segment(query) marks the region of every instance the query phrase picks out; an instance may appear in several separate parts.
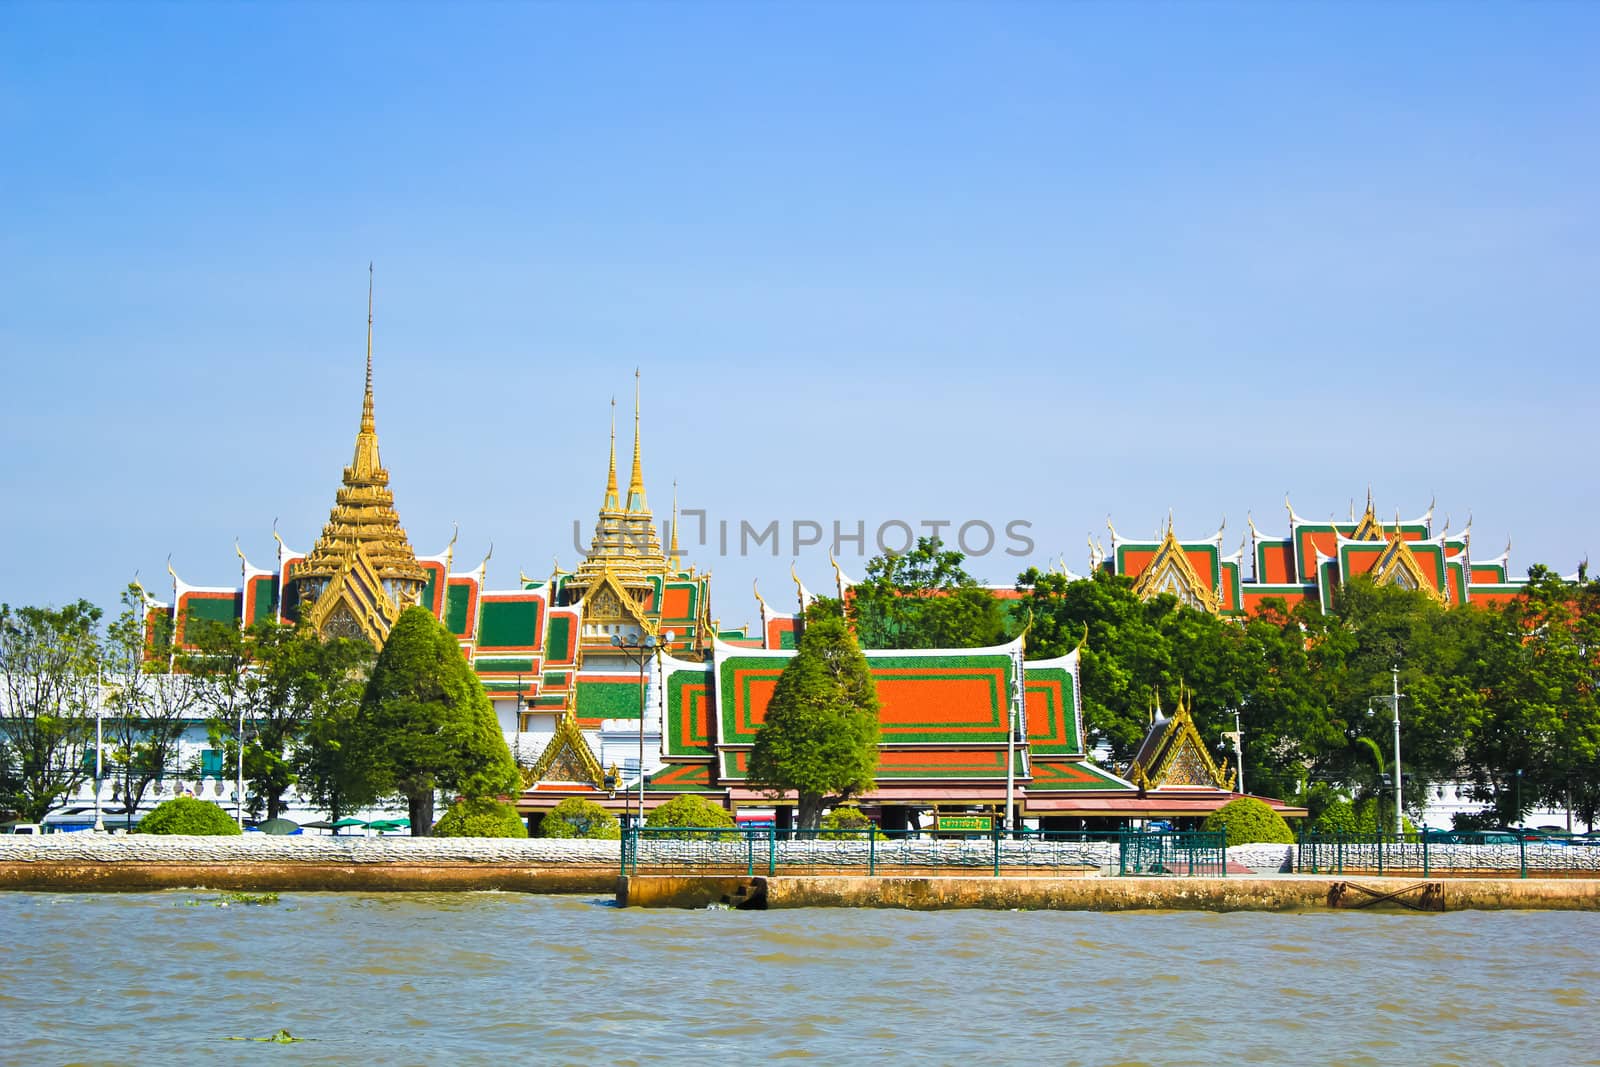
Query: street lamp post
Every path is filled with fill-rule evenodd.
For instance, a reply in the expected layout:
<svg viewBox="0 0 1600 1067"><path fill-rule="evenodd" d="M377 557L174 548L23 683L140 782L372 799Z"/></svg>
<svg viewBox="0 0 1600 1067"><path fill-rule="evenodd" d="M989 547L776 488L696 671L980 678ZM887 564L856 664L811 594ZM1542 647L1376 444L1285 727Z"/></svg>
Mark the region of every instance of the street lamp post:
<svg viewBox="0 0 1600 1067"><path fill-rule="evenodd" d="M95 710L96 724L94 802L94 830L99 833L104 831L101 808L101 793L103 774L103 712L104 694L101 680L97 674L96 693L96 706Z"/></svg>
<svg viewBox="0 0 1600 1067"><path fill-rule="evenodd" d="M619 634L612 635L611 641L612 645L637 664L639 669L638 801L637 817L639 826L643 826L645 798L644 743L644 730L646 703L645 696L645 666L652 656L659 656L675 639L675 631L669 630L663 632L659 641L654 634L646 634L641 638L625 638Z"/></svg>

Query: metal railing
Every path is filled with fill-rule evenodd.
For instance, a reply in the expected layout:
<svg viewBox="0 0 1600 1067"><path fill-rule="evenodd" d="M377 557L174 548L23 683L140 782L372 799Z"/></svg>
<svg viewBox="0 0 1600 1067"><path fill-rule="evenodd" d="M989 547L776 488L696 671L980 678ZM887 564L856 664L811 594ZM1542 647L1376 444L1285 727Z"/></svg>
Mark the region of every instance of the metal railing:
<svg viewBox="0 0 1600 1067"><path fill-rule="evenodd" d="M766 875L838 874L872 877L903 874L1016 876L1088 874L1224 876L1227 865L1224 833L1185 833L1017 831L962 835L859 829L799 831L772 828L695 828L630 826L622 831L621 874Z"/></svg>
<svg viewBox="0 0 1600 1067"><path fill-rule="evenodd" d="M1391 834L1309 834L1299 837L1297 868L1302 873L1352 873L1462 877L1543 877L1600 876L1600 847L1586 842L1494 831L1486 832L1414 833L1398 836Z"/></svg>

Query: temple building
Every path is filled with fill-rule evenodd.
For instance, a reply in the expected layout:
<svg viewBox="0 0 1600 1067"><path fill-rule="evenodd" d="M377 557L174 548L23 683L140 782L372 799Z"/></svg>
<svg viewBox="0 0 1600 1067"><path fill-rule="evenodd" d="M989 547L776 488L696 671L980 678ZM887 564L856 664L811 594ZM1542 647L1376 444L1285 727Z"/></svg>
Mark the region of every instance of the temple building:
<svg viewBox="0 0 1600 1067"><path fill-rule="evenodd" d="M1239 617L1256 614L1273 597L1291 609L1307 603L1329 612L1341 584L1363 574L1376 582L1420 590L1442 604L1501 603L1519 595L1525 583L1509 576L1509 548L1494 558L1478 559L1472 555L1470 524L1456 535L1447 528L1434 535L1432 505L1420 518L1385 523L1377 517L1369 491L1365 511L1358 519L1352 506L1349 522L1313 521L1300 517L1285 498L1289 534L1280 536L1264 533L1247 517L1248 534L1230 555L1224 547L1225 525L1209 538L1179 539L1169 516L1165 531L1148 540L1121 536L1110 524L1110 551L1091 538L1091 566L1132 578L1137 592L1145 598L1169 593L1188 606L1214 614Z"/></svg>
<svg viewBox="0 0 1600 1067"><path fill-rule="evenodd" d="M172 600L150 605L150 629L185 647L191 621L308 623L321 635L360 638L380 648L401 611L418 604L442 620L485 687L526 781L516 806L531 819L569 795L587 796L619 811L636 803L642 778L646 809L685 792L700 793L730 808L771 808L776 801L748 783L748 758L779 676L796 649L806 606L815 598L793 570L795 611L774 610L756 590L760 628L721 628L711 606L710 573L683 564L675 515L664 547L645 488L640 384L636 371L631 460L626 491L619 486L614 402L607 473L589 551L575 566L496 590L487 581L488 556L468 571L455 569L454 537L434 555L417 555L401 522L388 472L381 463L374 402L371 291L369 287L365 380L354 450L321 533L308 553L291 548L273 529L277 550L270 566L257 566L241 552L238 585L191 586L171 567ZM1019 812L1046 825L1067 825L1069 820L1203 814L1234 796L1179 705L1171 723L1189 723L1118 774L1088 758L1082 720L1077 650L1053 659L1028 660L1024 636L993 648L866 652L882 706L878 780L861 802L889 827L908 825L929 808L1003 807L1009 789ZM1451 596L1450 590L1506 589L1503 560L1475 566L1466 553L1467 538L1430 540L1426 524L1378 525L1370 510L1350 527L1299 523L1282 542L1255 535L1259 574L1240 580L1240 554L1224 558L1220 539L1181 543L1172 531L1148 544L1113 537L1112 557L1094 562L1134 576L1145 592L1168 592L1209 611L1242 615L1266 594L1318 598L1347 574L1374 572ZM832 592L845 601L854 583L834 559ZM1013 603L1020 594L1007 586L992 591Z"/></svg>

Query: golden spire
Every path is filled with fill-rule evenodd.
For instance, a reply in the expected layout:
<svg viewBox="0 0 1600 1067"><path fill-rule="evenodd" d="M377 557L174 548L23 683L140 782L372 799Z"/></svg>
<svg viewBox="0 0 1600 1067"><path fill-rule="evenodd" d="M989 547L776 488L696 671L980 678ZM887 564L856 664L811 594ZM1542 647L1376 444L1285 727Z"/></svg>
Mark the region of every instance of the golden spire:
<svg viewBox="0 0 1600 1067"><path fill-rule="evenodd" d="M620 511L616 471L615 448L615 400L614 395L611 400L611 409L610 454L607 487L601 511Z"/></svg>
<svg viewBox="0 0 1600 1067"><path fill-rule="evenodd" d="M361 427L364 432L375 432L374 402L373 397L372 341L373 333L373 263L369 261L369 292L366 349L365 390Z"/></svg>
<svg viewBox="0 0 1600 1067"><path fill-rule="evenodd" d="M633 460L629 491L627 497L627 511L632 512L645 512L649 510L646 501L642 472L640 425L640 371L636 367L635 418Z"/></svg>
<svg viewBox="0 0 1600 1067"><path fill-rule="evenodd" d="M672 525L669 559L671 566L675 571L680 567L680 556L678 536L678 519L679 515L677 493L677 483L674 479L673 484Z"/></svg>
<svg viewBox="0 0 1600 1067"><path fill-rule="evenodd" d="M342 482L328 520L313 549L295 569L293 580L299 585L302 605L318 600L333 580L355 569L353 581L379 582L393 615L419 595L430 575L419 565L393 505L388 472L382 467L375 425L372 364L373 300L372 267L369 263L369 295L366 368L362 415L351 464L344 468Z"/></svg>
<svg viewBox="0 0 1600 1067"><path fill-rule="evenodd" d="M373 266L369 261L369 292L364 400L360 425L350 472L346 476L347 484L353 477L358 480L371 478L374 472L381 469L378 441L375 428L372 351L373 323Z"/></svg>

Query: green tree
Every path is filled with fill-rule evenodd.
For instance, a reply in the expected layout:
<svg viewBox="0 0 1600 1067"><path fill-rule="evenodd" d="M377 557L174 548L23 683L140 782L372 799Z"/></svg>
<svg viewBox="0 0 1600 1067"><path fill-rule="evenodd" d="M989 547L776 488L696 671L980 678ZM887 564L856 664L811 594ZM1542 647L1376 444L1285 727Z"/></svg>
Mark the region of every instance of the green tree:
<svg viewBox="0 0 1600 1067"><path fill-rule="evenodd" d="M321 638L308 624L291 627L269 624L252 628L250 636L255 642L256 668L252 675L250 736L245 749L245 766L255 795L264 802L268 818L277 818L283 808L282 795L296 780L297 753L312 741L312 724L325 716L338 717L342 710L359 703L374 653L368 642L347 638Z"/></svg>
<svg viewBox="0 0 1600 1067"><path fill-rule="evenodd" d="M522 838L528 837L527 828L514 806L488 797L470 798L462 797L454 803L433 829L433 835L439 837Z"/></svg>
<svg viewBox="0 0 1600 1067"><path fill-rule="evenodd" d="M648 827L673 827L699 829L732 828L736 824L733 818L723 806L696 794L683 794L649 811L645 824ZM707 836L702 833L692 836Z"/></svg>
<svg viewBox="0 0 1600 1067"><path fill-rule="evenodd" d="M599 804L579 797L568 797L543 816L540 825L540 836L548 838L577 838L615 840L620 838L620 825L616 817Z"/></svg>
<svg viewBox="0 0 1600 1067"><path fill-rule="evenodd" d="M163 803L142 820L137 829L139 833L174 835L236 836L242 833L235 820L214 803L191 797L177 797Z"/></svg>
<svg viewBox="0 0 1600 1067"><path fill-rule="evenodd" d="M1504 607L1487 613L1479 648L1481 700L1474 708L1461 759L1481 798L1492 805L1501 823L1518 822L1537 803L1571 804L1581 819L1593 824L1600 787L1600 723L1600 584L1589 581L1574 587L1544 567L1531 567L1526 593Z"/></svg>
<svg viewBox="0 0 1600 1067"><path fill-rule="evenodd" d="M364 753L360 706L365 686L364 681L318 708L307 725L302 744L294 751L293 762L298 792L336 822L379 795L372 781L370 764Z"/></svg>
<svg viewBox="0 0 1600 1067"><path fill-rule="evenodd" d="M749 783L777 794L793 791L798 795L797 824L801 830L816 830L824 807L871 789L878 760L878 700L869 667L845 622L827 611L808 612L799 648L783 670L754 743L749 766Z"/></svg>
<svg viewBox="0 0 1600 1067"><path fill-rule="evenodd" d="M6 710L0 717L0 737L14 769L6 776L10 795L0 799L0 807L13 808L27 821L39 821L61 796L74 790L94 771L92 751L101 662L98 626L102 611L82 599L60 609L0 604L0 703Z"/></svg>
<svg viewBox="0 0 1600 1067"><path fill-rule="evenodd" d="M963 569L964 554L945 548L937 538L921 538L909 552L876 557L867 564L865 580L853 586L848 613L861 647L888 649L959 648L992 646L1006 641L1006 618L998 599Z"/></svg>
<svg viewBox="0 0 1600 1067"><path fill-rule="evenodd" d="M255 684L252 678L255 646L236 624L190 616L183 621L183 649L174 656L174 666L194 679L202 706L207 709L207 729L212 744L223 751L228 778L238 775L240 754L247 735ZM241 795L238 799L240 822L248 800Z"/></svg>
<svg viewBox="0 0 1600 1067"><path fill-rule="evenodd" d="M406 798L413 836L428 836L432 829L435 792L442 789L474 798L513 793L520 777L483 688L463 657L457 641L428 610L415 606L404 611L393 627L373 669L361 704L358 755L368 761L368 775L363 787L378 794L398 793Z"/></svg>
<svg viewBox="0 0 1600 1067"><path fill-rule="evenodd" d="M1238 682L1238 638L1230 623L1183 605L1169 594L1142 601L1129 579L1100 571L1085 581L1031 569L1018 577L1022 608L1032 617L1027 642L1030 659L1062 655L1081 644L1080 675L1086 727L1092 739L1107 742L1115 762L1129 761L1148 730L1152 709L1159 700L1170 704L1181 685L1192 694L1191 709L1202 736L1220 755L1220 730L1233 725L1231 711L1244 697Z"/></svg>
<svg viewBox="0 0 1600 1067"><path fill-rule="evenodd" d="M152 782L159 781L178 768L179 743L190 719L197 714L200 694L195 677L184 673L168 673L166 656L154 662L148 656L145 590L134 582L121 595L122 612L109 626L105 651L107 665L114 677L106 702L108 714L104 726L111 748L109 765L125 809L124 827L131 826L134 814Z"/></svg>

